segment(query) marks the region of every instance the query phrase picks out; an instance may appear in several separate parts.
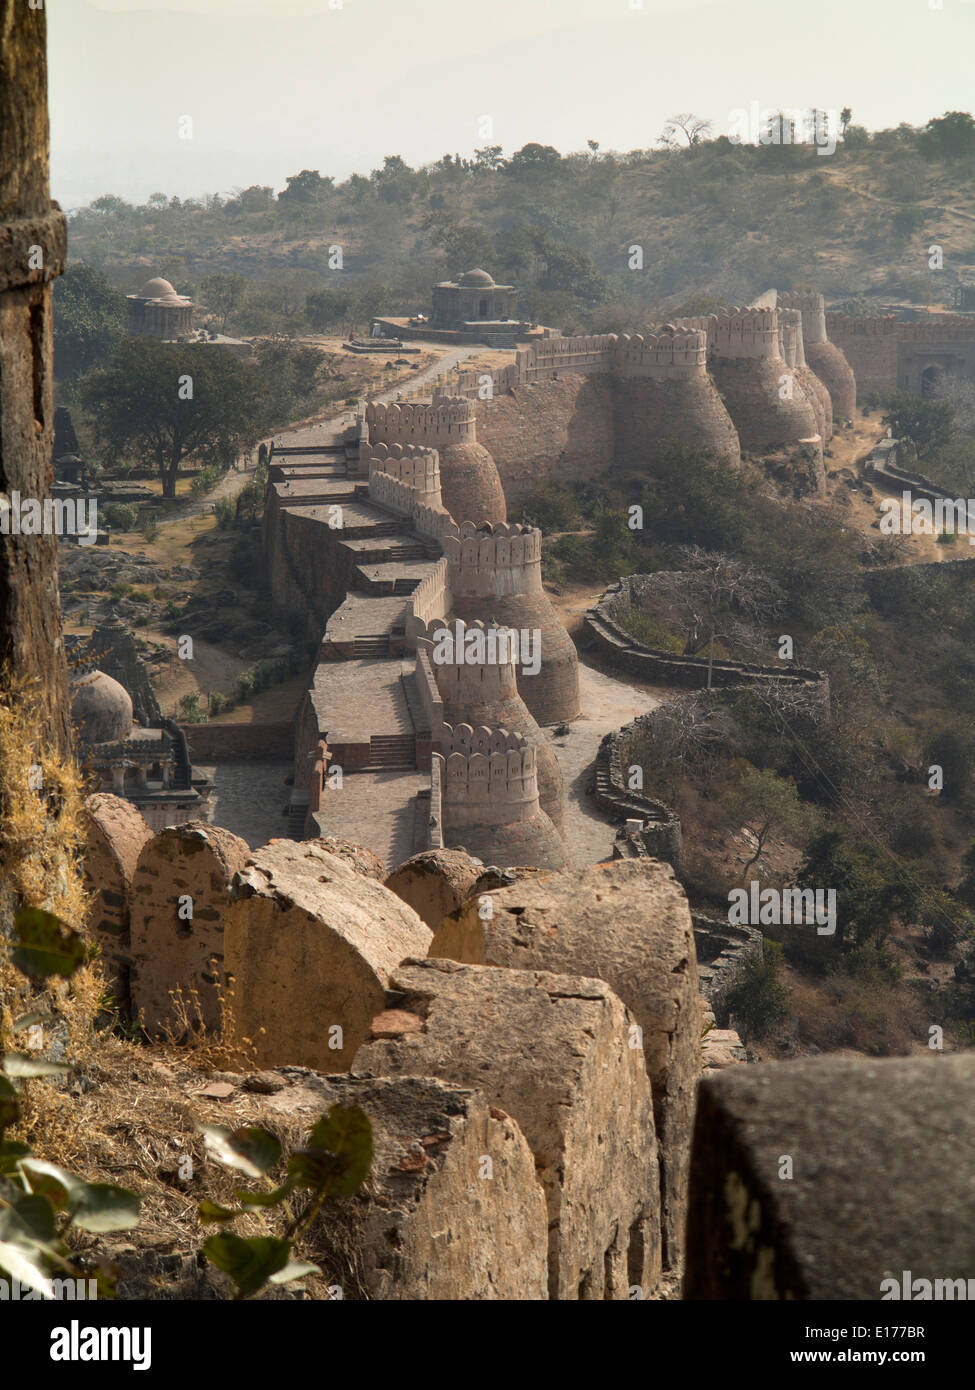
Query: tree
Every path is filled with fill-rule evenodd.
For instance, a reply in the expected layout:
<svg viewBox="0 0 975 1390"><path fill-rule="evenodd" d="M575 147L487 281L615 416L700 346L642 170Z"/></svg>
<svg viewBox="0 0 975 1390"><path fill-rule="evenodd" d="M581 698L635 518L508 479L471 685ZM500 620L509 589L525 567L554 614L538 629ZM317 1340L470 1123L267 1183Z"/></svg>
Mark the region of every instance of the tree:
<svg viewBox="0 0 975 1390"><path fill-rule="evenodd" d="M770 838L804 838L808 833L811 812L800 802L795 783L791 778L778 776L774 771L749 766L736 786L722 798L723 809L733 825L746 827L753 833L756 842L754 852L742 869L741 884L747 883L749 871L761 856Z"/></svg>
<svg viewBox="0 0 975 1390"><path fill-rule="evenodd" d="M561 166L561 155L553 146L530 142L514 153L506 166L506 170L515 177L525 178L557 172Z"/></svg>
<svg viewBox="0 0 975 1390"><path fill-rule="evenodd" d="M474 168L478 172L494 172L500 170L504 165L502 154L503 147L499 145L489 145L475 150Z"/></svg>
<svg viewBox="0 0 975 1390"><path fill-rule="evenodd" d="M942 772L942 795L945 800L956 800L964 794L970 785L972 773L975 768L975 743L969 738L952 729L944 729L930 736L924 746L923 754L926 767L938 766Z"/></svg>
<svg viewBox="0 0 975 1390"><path fill-rule="evenodd" d="M657 143L666 148L675 149L699 145L707 139L712 130L712 122L696 116L689 112L683 112L668 118Z"/></svg>
<svg viewBox="0 0 975 1390"><path fill-rule="evenodd" d="M81 400L91 418L95 435L104 450L123 455L137 452L152 459L162 481L164 498L175 498L177 479L183 462L190 458L226 467L240 452L253 446L265 427L268 415L268 396L253 368L226 351L198 344L167 344L140 337L123 341L109 367L89 373L81 383Z"/></svg>
<svg viewBox="0 0 975 1390"><path fill-rule="evenodd" d="M975 120L968 112L946 112L942 117L930 119L919 140L922 149L938 158L949 160L960 159L972 159L975 155Z"/></svg>
<svg viewBox="0 0 975 1390"><path fill-rule="evenodd" d="M62 380L77 378L79 374L108 360L124 333L124 298L103 273L83 262L70 266L54 286L53 305L55 373Z"/></svg>
<svg viewBox="0 0 975 1390"><path fill-rule="evenodd" d="M353 303L352 294L347 291L324 289L306 295L305 313L311 327L318 333L325 333L329 327L348 322Z"/></svg>
<svg viewBox="0 0 975 1390"><path fill-rule="evenodd" d="M274 192L270 186L264 186L252 185L240 192L239 201L241 209L245 212L254 212L265 211L271 208L274 202Z"/></svg>
<svg viewBox="0 0 975 1390"><path fill-rule="evenodd" d="M852 109L849 107L844 107L840 113L840 121L841 135L845 136L847 130L852 120Z"/></svg>
<svg viewBox="0 0 975 1390"><path fill-rule="evenodd" d="M748 960L741 975L728 994L726 1002L730 1017L743 1042L766 1037L773 1027L785 1017L787 1010L788 994L779 976L783 949L778 943L766 940L763 944L761 955Z"/></svg>
<svg viewBox="0 0 975 1390"><path fill-rule="evenodd" d="M954 414L953 407L948 401L922 398L902 390L888 396L886 413L882 416L882 423L892 429L894 437L910 439L914 443L920 458L925 459L935 454L949 443L953 430Z"/></svg>
<svg viewBox="0 0 975 1390"><path fill-rule="evenodd" d="M687 547L680 552L686 569L654 575L653 596L659 602L658 615L672 627L679 627L685 635L685 655L697 656L706 644L712 661L715 642L719 640L737 649L761 651L765 643L762 625L773 617L781 606L782 596L778 586L763 571L732 556L709 552L697 547Z"/></svg>
<svg viewBox="0 0 975 1390"><path fill-rule="evenodd" d="M203 280L201 286L207 306L221 317L221 329L226 328L228 318L241 304L248 286L248 280L241 275L231 274L213 274Z"/></svg>
<svg viewBox="0 0 975 1390"><path fill-rule="evenodd" d="M286 189L279 192L277 201L292 205L321 205L325 200L328 193L333 188L334 180L330 177L324 177L316 170L305 170L296 175L286 177Z"/></svg>
<svg viewBox="0 0 975 1390"><path fill-rule="evenodd" d="M920 207L912 206L899 208L891 220L891 228L896 240L902 244L906 243L923 228L926 219L923 211Z"/></svg>
<svg viewBox="0 0 975 1390"><path fill-rule="evenodd" d="M796 879L800 888L836 889L837 897L837 939L843 947L885 940L895 915L907 921L913 920L919 908L919 891L914 882L901 871L895 862L882 857L870 842L855 839L835 831L825 830L815 835L807 847L805 860Z"/></svg>

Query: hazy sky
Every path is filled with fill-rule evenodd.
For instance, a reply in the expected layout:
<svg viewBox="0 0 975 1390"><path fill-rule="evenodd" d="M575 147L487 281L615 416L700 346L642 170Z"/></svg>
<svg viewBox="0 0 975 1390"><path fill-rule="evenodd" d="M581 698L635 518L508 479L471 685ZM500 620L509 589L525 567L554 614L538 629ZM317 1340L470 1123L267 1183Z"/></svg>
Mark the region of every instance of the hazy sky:
<svg viewBox="0 0 975 1390"><path fill-rule="evenodd" d="M877 128L975 106L975 0L893 0L604 0L47 0L52 122L52 193L69 210L106 191L140 202L155 190L184 197L262 182L281 189L286 176L308 166L340 178L377 167L385 154L400 154L413 166L492 142L511 152L532 139L571 151L592 138L608 149L653 146L668 115L688 110L713 120L716 134L727 130L736 108L852 108L855 122ZM192 139L180 139L181 118L192 117Z"/></svg>

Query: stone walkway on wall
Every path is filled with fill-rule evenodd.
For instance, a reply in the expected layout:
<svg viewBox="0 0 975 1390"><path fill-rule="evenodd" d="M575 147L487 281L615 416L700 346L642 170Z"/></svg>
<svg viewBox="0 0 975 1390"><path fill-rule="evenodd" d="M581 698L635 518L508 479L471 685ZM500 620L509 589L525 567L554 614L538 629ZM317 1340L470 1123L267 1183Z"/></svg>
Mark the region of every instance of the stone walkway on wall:
<svg viewBox="0 0 975 1390"><path fill-rule="evenodd" d="M345 776L341 787L326 792L322 799L321 820L326 834L343 838L372 850L390 870L414 854L414 828L417 811L416 797L421 788L429 788L429 775L414 769L390 769L385 771L351 773Z"/></svg>
<svg viewBox="0 0 975 1390"><path fill-rule="evenodd" d="M262 847L270 838L286 836L288 823L285 813L291 790L285 780L293 771L292 761L275 761L242 760L237 762L224 761L208 766L194 764L194 772L208 774L215 785L208 819L244 839L252 849Z"/></svg>

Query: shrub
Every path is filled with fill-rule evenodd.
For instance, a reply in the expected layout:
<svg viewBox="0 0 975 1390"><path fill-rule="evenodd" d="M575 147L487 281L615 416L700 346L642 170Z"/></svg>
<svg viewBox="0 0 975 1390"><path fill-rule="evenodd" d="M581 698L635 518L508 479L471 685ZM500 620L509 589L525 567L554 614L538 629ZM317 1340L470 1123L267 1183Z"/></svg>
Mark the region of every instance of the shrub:
<svg viewBox="0 0 975 1390"><path fill-rule="evenodd" d="M221 692L214 692L210 698L210 712L211 716L215 716L219 714L224 707L225 697Z"/></svg>
<svg viewBox="0 0 975 1390"><path fill-rule="evenodd" d="M218 530L224 531L232 529L234 523L235 511L234 504L230 498L221 498L216 501L214 508Z"/></svg>
<svg viewBox="0 0 975 1390"><path fill-rule="evenodd" d="M137 507L130 504L113 504L106 509L105 520L110 528L122 531L132 531L136 526L138 515Z"/></svg>
<svg viewBox="0 0 975 1390"><path fill-rule="evenodd" d="M764 1038L786 1015L787 992L779 977L783 949L777 943L766 940L763 944L762 956L749 961L739 981L728 994L727 1003L734 1025L744 1040Z"/></svg>

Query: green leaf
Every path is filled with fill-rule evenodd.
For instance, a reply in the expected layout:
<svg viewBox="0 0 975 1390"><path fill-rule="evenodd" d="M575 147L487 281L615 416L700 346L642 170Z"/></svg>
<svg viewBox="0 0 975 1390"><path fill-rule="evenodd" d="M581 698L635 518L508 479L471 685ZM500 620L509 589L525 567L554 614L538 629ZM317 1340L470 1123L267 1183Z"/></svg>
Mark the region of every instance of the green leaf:
<svg viewBox="0 0 975 1390"><path fill-rule="evenodd" d="M139 1224L140 1198L128 1190L111 1184L93 1183L79 1183L71 1195L74 1224L84 1230L99 1233L128 1229Z"/></svg>
<svg viewBox="0 0 975 1390"><path fill-rule="evenodd" d="M85 948L81 937L65 925L54 915L36 907L19 910L14 919L14 929L20 942L11 952L12 963L21 971L37 979L45 979L53 975L68 978L81 966L85 958Z"/></svg>
<svg viewBox="0 0 975 1390"><path fill-rule="evenodd" d="M11 1277L53 1299L54 1293L52 1282L43 1266L39 1254L28 1248L0 1239L0 1268L4 1269Z"/></svg>
<svg viewBox="0 0 975 1390"><path fill-rule="evenodd" d="M243 1189L234 1189L234 1195L240 1201L251 1206L266 1207L276 1205L285 1199L292 1192L294 1184L289 1181L271 1191L251 1191Z"/></svg>
<svg viewBox="0 0 975 1390"><path fill-rule="evenodd" d="M0 1074L0 1134L19 1119L20 1109L15 1088L4 1076Z"/></svg>
<svg viewBox="0 0 975 1390"><path fill-rule="evenodd" d="M233 1219L241 1213L220 1205L205 1198L198 1206L198 1218L202 1224L219 1223Z"/></svg>
<svg viewBox="0 0 975 1390"><path fill-rule="evenodd" d="M20 1141L9 1140L0 1142L0 1174L15 1174L18 1170L18 1166L21 1159L30 1154L30 1146Z"/></svg>
<svg viewBox="0 0 975 1390"><path fill-rule="evenodd" d="M31 1192L43 1194L50 1199L56 1208L61 1209L67 1207L72 1194L76 1188L83 1185L80 1180L53 1164L30 1156L20 1160L19 1169Z"/></svg>
<svg viewBox="0 0 975 1390"><path fill-rule="evenodd" d="M290 1261L290 1241L269 1237L242 1238L228 1231L211 1237L202 1245L203 1253L216 1267L229 1275L243 1298L256 1292L275 1274L283 1270Z"/></svg>
<svg viewBox="0 0 975 1390"><path fill-rule="evenodd" d="M4 1053L0 1067L7 1076L23 1079L34 1077L63 1075L73 1070L73 1064L56 1062L33 1055L13 1052Z"/></svg>
<svg viewBox="0 0 975 1390"><path fill-rule="evenodd" d="M46 1195L38 1193L29 1193L18 1200L12 1209L33 1240L42 1245L54 1240L57 1232L54 1204Z"/></svg>
<svg viewBox="0 0 975 1390"><path fill-rule="evenodd" d="M270 1276L269 1282L273 1284L282 1284L305 1277L311 1274L321 1274L320 1268L316 1265L300 1261L290 1261L283 1269Z"/></svg>
<svg viewBox="0 0 975 1390"><path fill-rule="evenodd" d="M201 1129L207 1146L221 1162L254 1178L260 1178L281 1159L281 1146L275 1138L261 1128L243 1128L233 1131L221 1126L206 1126Z"/></svg>
<svg viewBox="0 0 975 1390"><path fill-rule="evenodd" d="M344 1108L336 1104L311 1130L308 1147L297 1151L288 1162L289 1175L297 1185L323 1190L330 1197L350 1195L358 1191L368 1173L373 1154L372 1128L367 1116L359 1107Z"/></svg>

